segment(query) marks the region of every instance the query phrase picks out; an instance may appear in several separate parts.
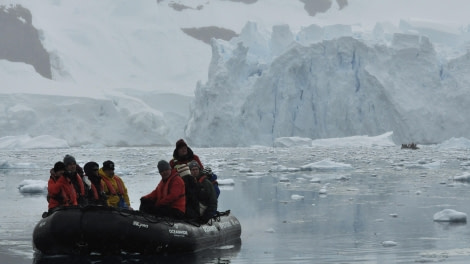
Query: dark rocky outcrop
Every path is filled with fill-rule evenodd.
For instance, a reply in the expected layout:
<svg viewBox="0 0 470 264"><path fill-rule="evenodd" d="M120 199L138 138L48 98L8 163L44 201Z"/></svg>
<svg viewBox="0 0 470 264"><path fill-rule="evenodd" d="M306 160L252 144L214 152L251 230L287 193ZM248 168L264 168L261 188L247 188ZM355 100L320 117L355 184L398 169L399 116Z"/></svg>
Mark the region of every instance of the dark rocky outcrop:
<svg viewBox="0 0 470 264"><path fill-rule="evenodd" d="M299 0L304 3L304 8L308 13L310 16L314 16L318 13L323 13L327 11L331 8L333 0ZM340 8L341 9L348 5L348 0L336 0L336 1Z"/></svg>
<svg viewBox="0 0 470 264"><path fill-rule="evenodd" d="M23 62L32 65L37 72L44 77L50 79L52 78L50 58L48 53L41 43L38 31L32 24L32 15L29 10L19 5L7 7L0 5L0 58L14 62Z"/></svg>
<svg viewBox="0 0 470 264"><path fill-rule="evenodd" d="M188 35L192 37L202 41L210 45L210 41L212 38L225 40L227 41L239 35L237 33L231 30L212 26L208 27L194 28L182 28L182 31Z"/></svg>

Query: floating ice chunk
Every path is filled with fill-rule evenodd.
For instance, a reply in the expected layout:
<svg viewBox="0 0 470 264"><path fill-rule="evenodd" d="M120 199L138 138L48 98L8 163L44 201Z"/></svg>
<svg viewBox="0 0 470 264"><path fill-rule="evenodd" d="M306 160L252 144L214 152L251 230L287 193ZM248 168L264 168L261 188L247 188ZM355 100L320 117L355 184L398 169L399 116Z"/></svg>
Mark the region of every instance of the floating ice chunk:
<svg viewBox="0 0 470 264"><path fill-rule="evenodd" d="M11 167L11 166L8 161L0 161L0 169L6 169Z"/></svg>
<svg viewBox="0 0 470 264"><path fill-rule="evenodd" d="M325 159L323 160L318 162L312 163L302 166L301 165L301 170L318 170L322 171L327 170L345 170L352 169L352 166L349 164L340 163L334 162L329 159Z"/></svg>
<svg viewBox="0 0 470 264"><path fill-rule="evenodd" d="M233 179L218 179L217 181L219 185L234 185L235 183Z"/></svg>
<svg viewBox="0 0 470 264"><path fill-rule="evenodd" d="M466 222L467 215L465 213L456 211L457 210L449 209L445 209L441 211L436 213L435 212L433 219L437 222Z"/></svg>
<svg viewBox="0 0 470 264"><path fill-rule="evenodd" d="M304 198L304 196L300 195L293 194L292 196L291 194L291 199L294 200L303 200Z"/></svg>
<svg viewBox="0 0 470 264"><path fill-rule="evenodd" d="M43 193L47 192L47 182L42 180L24 180L19 184L18 188L20 192L20 193L24 193L35 194Z"/></svg>
<svg viewBox="0 0 470 264"><path fill-rule="evenodd" d="M340 175L338 176L334 179L341 181L345 181L350 180L351 177L347 175Z"/></svg>
<svg viewBox="0 0 470 264"><path fill-rule="evenodd" d="M455 176L454 175L453 180L458 181L470 182L470 173L466 172L465 173L459 176Z"/></svg>
<svg viewBox="0 0 470 264"><path fill-rule="evenodd" d="M383 241L382 244L382 246L387 247L392 247L397 245L397 243L393 241Z"/></svg>
<svg viewBox="0 0 470 264"><path fill-rule="evenodd" d="M439 169L441 167L441 163L440 161L436 161L434 162L433 162L423 165L424 168L431 169Z"/></svg>
<svg viewBox="0 0 470 264"><path fill-rule="evenodd" d="M327 194L327 188L329 184L330 183L326 183L319 191L319 194Z"/></svg>
<svg viewBox="0 0 470 264"><path fill-rule="evenodd" d="M263 176L267 174L268 173L262 172L250 172L245 175L250 176Z"/></svg>
<svg viewBox="0 0 470 264"><path fill-rule="evenodd" d="M275 233L275 230L272 228L267 228L269 229L265 230L265 232L270 233Z"/></svg>
<svg viewBox="0 0 470 264"><path fill-rule="evenodd" d="M0 161L0 169L23 169L34 168L38 168L38 166L36 164L32 163L25 163L27 162L19 163L10 163L7 161Z"/></svg>
<svg viewBox="0 0 470 264"><path fill-rule="evenodd" d="M268 170L271 172L295 172L301 170L298 168L291 168L281 165L275 165L277 166L273 166Z"/></svg>

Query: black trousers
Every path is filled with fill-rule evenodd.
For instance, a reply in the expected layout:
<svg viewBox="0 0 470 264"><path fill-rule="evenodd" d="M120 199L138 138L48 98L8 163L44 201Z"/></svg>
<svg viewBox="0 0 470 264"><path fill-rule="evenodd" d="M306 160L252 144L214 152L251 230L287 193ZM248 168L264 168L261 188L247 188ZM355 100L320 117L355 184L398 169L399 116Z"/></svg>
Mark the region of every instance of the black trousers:
<svg viewBox="0 0 470 264"><path fill-rule="evenodd" d="M157 216L164 217L168 217L178 219L183 219L184 217L184 213L177 209L169 206L162 206L156 207L153 202L141 201L140 208L139 206L139 211L140 211Z"/></svg>

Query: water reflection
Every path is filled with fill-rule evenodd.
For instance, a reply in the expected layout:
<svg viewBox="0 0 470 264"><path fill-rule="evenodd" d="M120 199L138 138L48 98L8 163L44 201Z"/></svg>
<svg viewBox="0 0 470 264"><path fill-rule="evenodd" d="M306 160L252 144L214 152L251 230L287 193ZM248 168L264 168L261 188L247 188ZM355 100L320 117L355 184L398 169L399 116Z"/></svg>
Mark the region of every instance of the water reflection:
<svg viewBox="0 0 470 264"><path fill-rule="evenodd" d="M221 179L234 179L235 185L223 188L219 201L220 210L229 210L241 221L243 246L239 245L231 249L216 249L183 256L132 256L51 257L35 256L33 263L282 263L404 263L426 262L467 263L470 256L470 230L467 224L452 225L433 222L433 215L442 209L451 208L468 214L469 184L449 182L449 178L468 171L468 166L462 166L462 160L468 156L468 151L449 151L423 148L418 151L403 151L398 148L317 148L279 149L259 148L195 149L198 155L215 170ZM28 169L0 170L0 263L32 263L31 233L40 216L47 206L44 195L22 195L17 191L18 183L25 179L38 179L47 180L51 163L71 152L81 161L112 159L118 166L118 173L126 180L132 201L137 202L140 196L148 192L158 183L159 177L155 171L155 162L162 158L171 156L173 148L110 148L90 151L86 149L60 150L53 154L48 150L8 151L0 152L0 160L7 160L11 163L33 161L38 166ZM296 168L325 158L352 165L353 169L347 172L303 171L270 171L271 167L280 166ZM441 166L429 169L422 166L441 160ZM383 247L383 241L393 241L398 244L393 247ZM326 194L319 194L320 189L326 186ZM8 261L14 257L21 261Z"/></svg>
<svg viewBox="0 0 470 264"><path fill-rule="evenodd" d="M194 264L198 263L217 264L226 264L231 263L231 260L235 258L240 251L241 247L241 240L239 239L230 244L215 248L201 251L196 253L186 254L146 255L130 254L124 254L117 256L102 256L98 255L84 256L46 256L38 253L34 255L33 264L61 264L65 263L70 264L119 264L136 263L140 264L151 263L166 264L183 263Z"/></svg>

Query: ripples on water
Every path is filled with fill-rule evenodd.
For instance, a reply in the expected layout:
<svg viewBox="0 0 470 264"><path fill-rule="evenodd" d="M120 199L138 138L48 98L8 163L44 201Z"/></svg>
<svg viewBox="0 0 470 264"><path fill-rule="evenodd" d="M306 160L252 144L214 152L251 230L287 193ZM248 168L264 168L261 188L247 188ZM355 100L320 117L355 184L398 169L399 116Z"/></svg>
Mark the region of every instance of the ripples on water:
<svg viewBox="0 0 470 264"><path fill-rule="evenodd" d="M469 214L469 184L452 181L452 177L461 175L470 169L469 150L442 150L425 146L418 150L402 150L398 147L274 148L229 148L193 149L201 158L204 164L211 166L221 179L234 179L235 186L222 186L222 193L219 199L219 210L231 209L242 224L242 240L240 244L182 256L127 256L72 258L65 259L70 263L326 263L404 263L427 262L466 263L470 260L470 232L467 224L433 223L433 216L436 212L449 208ZM0 169L0 262L5 263L64 263L64 259L34 257L31 241L32 231L42 212L48 209L45 195L21 195L17 188L20 182L25 179L48 180L49 168L66 154L72 154L81 165L92 160L99 162L110 159L116 163L116 173L122 177L128 187L132 206L137 209L139 198L153 189L160 179L155 164L161 159L170 159L173 148L128 148L78 149L1 151L0 164L18 165L10 169ZM339 164L350 164L353 168L348 170L329 169L306 171L298 170L301 166L319 161L327 159ZM389 247L381 245L385 241L393 241L397 245Z"/></svg>

